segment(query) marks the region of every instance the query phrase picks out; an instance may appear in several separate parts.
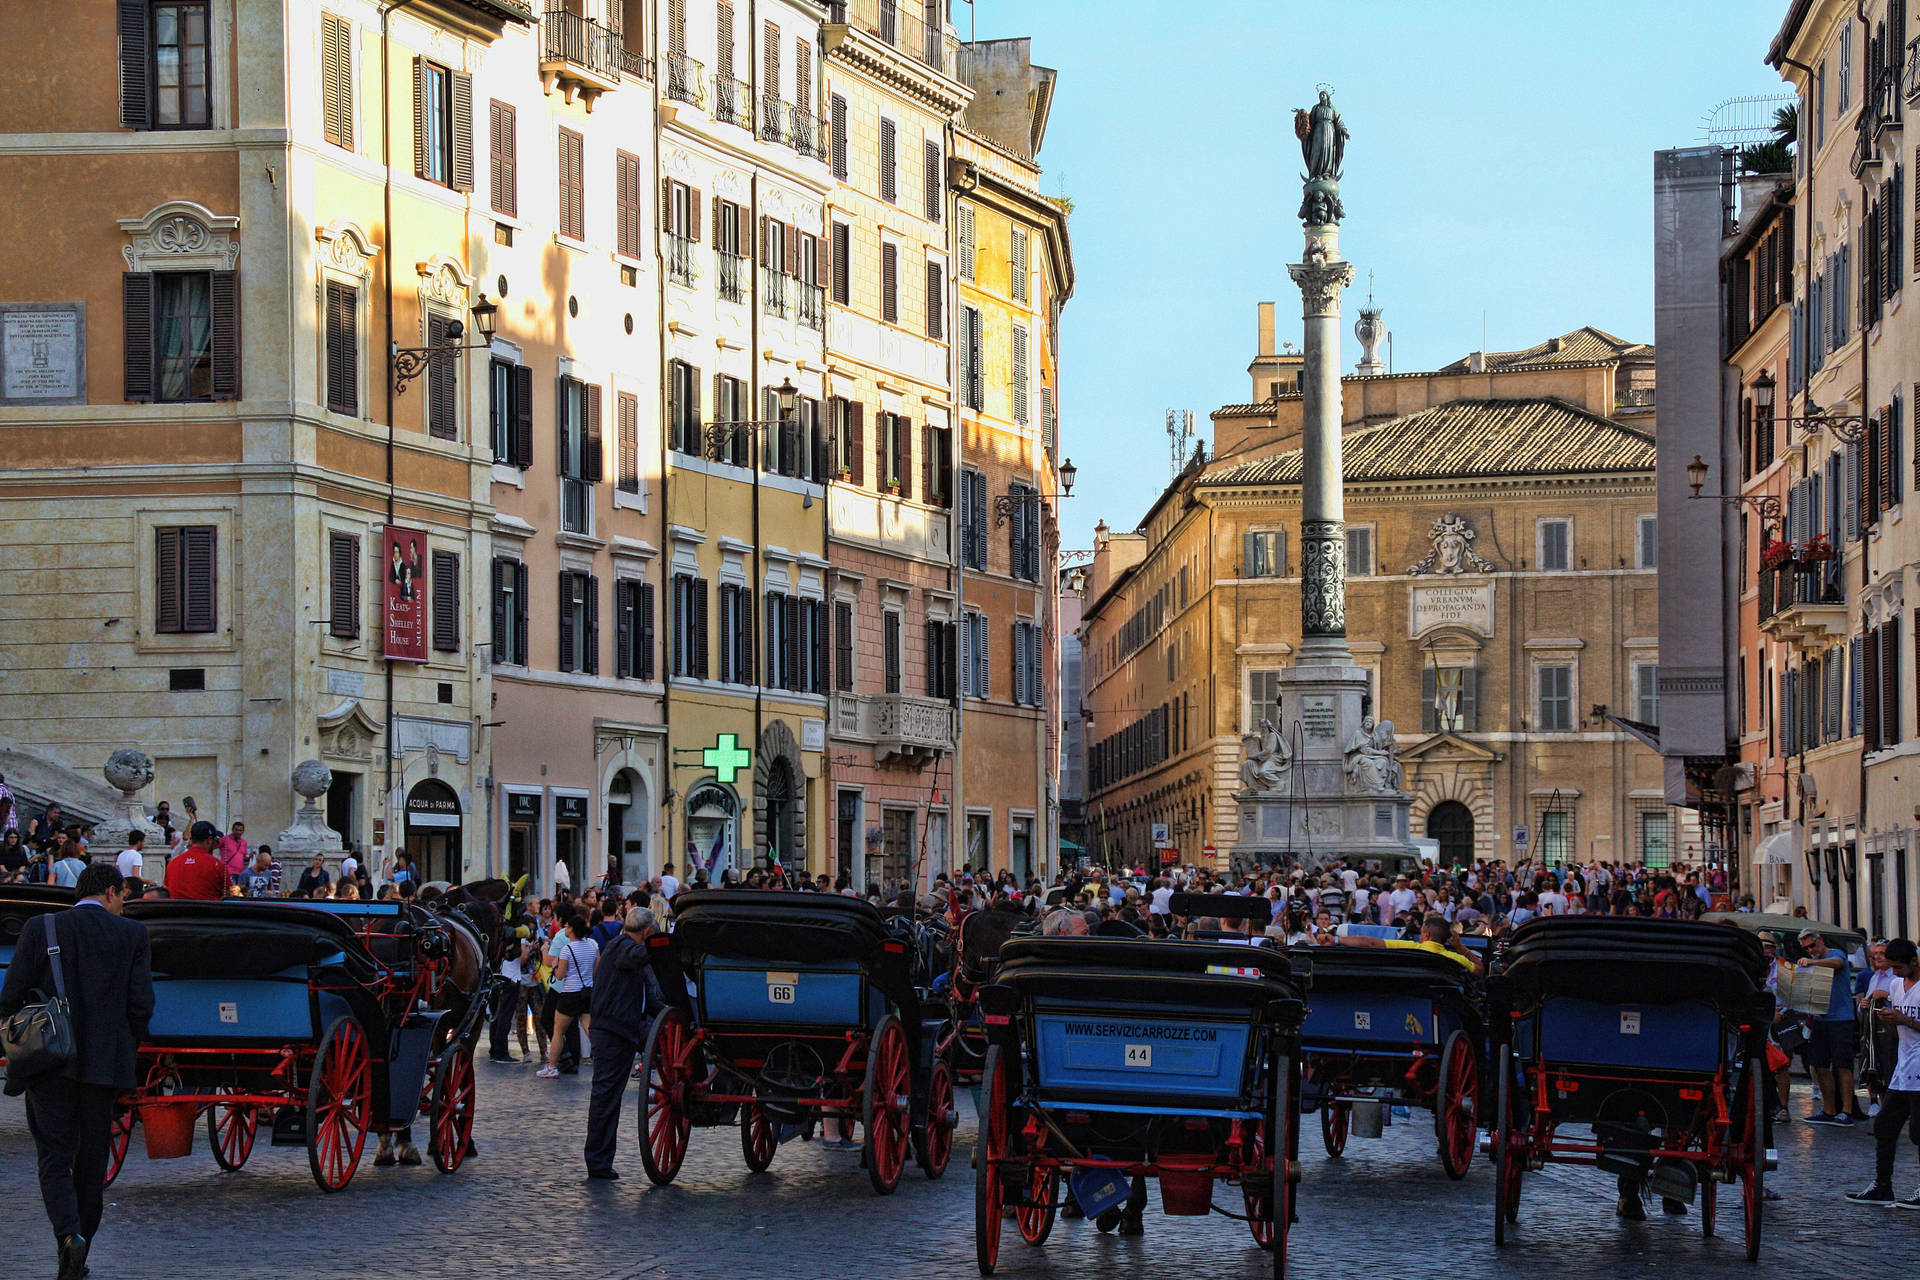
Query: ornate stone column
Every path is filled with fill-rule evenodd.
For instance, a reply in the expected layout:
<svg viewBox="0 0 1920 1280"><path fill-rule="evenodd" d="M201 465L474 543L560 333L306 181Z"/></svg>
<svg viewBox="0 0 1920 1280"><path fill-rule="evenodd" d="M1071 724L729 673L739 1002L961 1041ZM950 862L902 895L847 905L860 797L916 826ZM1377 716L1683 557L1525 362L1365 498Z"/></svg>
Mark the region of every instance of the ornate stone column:
<svg viewBox="0 0 1920 1280"><path fill-rule="evenodd" d="M1340 303L1342 291L1354 279L1355 267L1339 258L1337 225L1308 225L1304 261L1287 268L1302 293L1304 363L1302 452L1302 532L1301 539L1303 638L1299 659L1301 665L1348 665L1352 659L1345 637L1345 545L1343 488Z"/></svg>

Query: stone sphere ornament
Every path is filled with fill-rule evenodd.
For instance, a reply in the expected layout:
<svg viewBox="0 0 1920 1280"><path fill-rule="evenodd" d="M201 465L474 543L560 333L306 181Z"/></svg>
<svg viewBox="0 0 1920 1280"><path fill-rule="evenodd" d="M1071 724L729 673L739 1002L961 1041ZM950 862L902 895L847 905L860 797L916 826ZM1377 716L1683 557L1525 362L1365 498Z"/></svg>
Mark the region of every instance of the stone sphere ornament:
<svg viewBox="0 0 1920 1280"><path fill-rule="evenodd" d="M127 748L114 751L103 768L103 774L110 784L125 794L142 790L151 784L154 778L154 765L151 757L138 749Z"/></svg>
<svg viewBox="0 0 1920 1280"><path fill-rule="evenodd" d="M315 759L309 759L296 765L292 771L291 778L292 788L297 794L310 801L326 793L331 787L333 776L330 768L324 763Z"/></svg>

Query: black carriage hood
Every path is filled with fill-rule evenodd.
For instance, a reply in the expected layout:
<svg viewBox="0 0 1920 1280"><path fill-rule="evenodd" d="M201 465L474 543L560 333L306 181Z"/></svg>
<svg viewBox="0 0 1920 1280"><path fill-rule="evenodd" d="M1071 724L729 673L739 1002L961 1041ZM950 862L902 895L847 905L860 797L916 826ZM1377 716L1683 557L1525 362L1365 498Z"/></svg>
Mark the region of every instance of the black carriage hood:
<svg viewBox="0 0 1920 1280"><path fill-rule="evenodd" d="M1124 1002L1159 1000L1260 1008L1275 1001L1299 1002L1299 987L1287 955L1270 947L1198 942L1128 940L1088 937L1016 938L1004 947L995 983L1023 994Z"/></svg>
<svg viewBox="0 0 1920 1280"><path fill-rule="evenodd" d="M18 884L0 885L0 944L11 944L17 941L27 921L35 916L65 909L76 900L72 889L53 886Z"/></svg>
<svg viewBox="0 0 1920 1280"><path fill-rule="evenodd" d="M864 900L829 894L759 890L683 890L672 899L674 949L691 954L714 954L764 960L816 963L844 960L867 962L881 957L883 944L892 936L880 910Z"/></svg>
<svg viewBox="0 0 1920 1280"><path fill-rule="evenodd" d="M376 978L377 966L348 922L324 912L301 907L254 901L142 900L127 903L124 915L145 925L149 932L152 968L157 975L177 977L259 977L296 966L316 964L337 953L344 955L346 971L363 983Z"/></svg>
<svg viewBox="0 0 1920 1280"><path fill-rule="evenodd" d="M1504 972L1497 986L1507 1000L1518 1005L1552 994L1605 1002L1654 1004L1701 1001L1735 1012L1753 1004L1764 985L1766 966L1758 937L1731 925L1609 916L1574 916L1535 919L1516 929L1507 947Z"/></svg>
<svg viewBox="0 0 1920 1280"><path fill-rule="evenodd" d="M1473 984L1476 976L1470 966L1418 947L1374 947L1329 945L1294 947L1288 953L1298 972L1310 973L1312 987L1317 990L1400 989L1412 992L1438 987L1462 991Z"/></svg>

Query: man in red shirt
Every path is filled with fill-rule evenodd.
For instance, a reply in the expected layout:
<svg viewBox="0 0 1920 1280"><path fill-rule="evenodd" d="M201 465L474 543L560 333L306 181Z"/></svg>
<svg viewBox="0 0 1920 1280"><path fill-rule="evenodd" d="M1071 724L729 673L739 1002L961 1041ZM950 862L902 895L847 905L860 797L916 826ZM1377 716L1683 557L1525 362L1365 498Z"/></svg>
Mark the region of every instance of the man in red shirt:
<svg viewBox="0 0 1920 1280"><path fill-rule="evenodd" d="M191 828L189 834L189 847L170 861L166 867L164 885L170 898L192 900L219 900L228 896L230 880L223 861L212 849L219 835L213 823L198 820Z"/></svg>

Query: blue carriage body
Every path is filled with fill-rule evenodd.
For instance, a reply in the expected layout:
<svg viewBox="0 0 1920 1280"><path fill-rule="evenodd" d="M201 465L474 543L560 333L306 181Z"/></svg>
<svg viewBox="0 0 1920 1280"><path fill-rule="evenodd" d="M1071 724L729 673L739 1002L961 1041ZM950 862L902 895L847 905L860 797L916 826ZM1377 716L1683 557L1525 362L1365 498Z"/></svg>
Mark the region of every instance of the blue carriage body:
<svg viewBox="0 0 1920 1280"><path fill-rule="evenodd" d="M1568 996L1550 996L1515 1027L1515 1043L1523 1057L1547 1063L1709 1076L1719 1070L1734 1046L1719 1011L1704 1003L1632 1004L1595 1001Z"/></svg>
<svg viewBox="0 0 1920 1280"><path fill-rule="evenodd" d="M1193 1009L1164 1004L1134 1005L1121 1012L1086 1007L1085 1003L1036 997L1032 1004L1033 1058L1038 1097L1061 1102L1128 1102L1153 1105L1175 1100L1193 1106L1234 1103L1257 1089L1258 1060L1249 1052L1254 1040L1252 1019L1197 1016Z"/></svg>
<svg viewBox="0 0 1920 1280"><path fill-rule="evenodd" d="M717 1029L730 1027L817 1029L864 1028L875 1024L888 1010L887 998L869 982L863 968L854 961L805 962L708 955L693 966L699 1024Z"/></svg>

